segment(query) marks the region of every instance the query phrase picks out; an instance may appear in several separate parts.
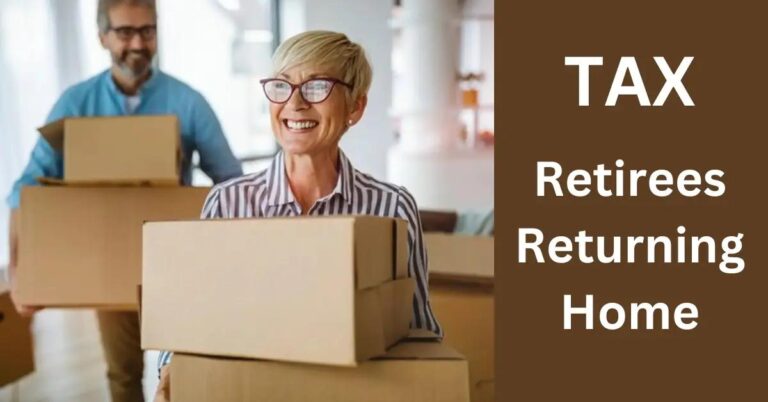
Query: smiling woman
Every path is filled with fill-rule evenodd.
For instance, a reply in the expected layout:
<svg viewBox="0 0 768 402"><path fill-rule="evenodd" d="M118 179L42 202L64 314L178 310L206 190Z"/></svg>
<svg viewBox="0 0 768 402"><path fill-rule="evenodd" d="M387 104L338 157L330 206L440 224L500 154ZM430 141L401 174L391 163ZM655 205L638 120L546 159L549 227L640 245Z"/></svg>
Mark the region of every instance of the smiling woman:
<svg viewBox="0 0 768 402"><path fill-rule="evenodd" d="M315 31L295 36L284 43L276 51L273 62L275 78L262 81L265 93L271 102L270 110L273 132L286 154L286 166L289 171L312 160L325 159L333 162L337 157L339 140L348 129L362 118L367 102L367 94L372 78L372 71L362 48L348 39L344 34ZM319 183L321 192L327 193L332 187L336 175L329 175L328 180ZM306 208L311 195L297 194ZM303 192L300 187L292 189L299 194Z"/></svg>
<svg viewBox="0 0 768 402"><path fill-rule="evenodd" d="M270 111L273 133L283 149L266 170L227 181L214 187L208 196L203 209L202 218L253 218L308 215L371 215L403 219L408 222L409 274L418 283L413 297L412 328L422 328L442 336L442 329L432 312L427 284L427 258L422 238L422 229L417 205L412 195L404 188L381 181L357 170L339 147L340 138L363 117L372 76L370 65L362 48L348 39L344 34L324 31L311 31L294 36L283 43L275 53L273 77L262 81L266 97L271 101ZM164 353L160 360L161 367L169 362L171 355ZM165 373L162 383L168 384L167 369Z"/></svg>

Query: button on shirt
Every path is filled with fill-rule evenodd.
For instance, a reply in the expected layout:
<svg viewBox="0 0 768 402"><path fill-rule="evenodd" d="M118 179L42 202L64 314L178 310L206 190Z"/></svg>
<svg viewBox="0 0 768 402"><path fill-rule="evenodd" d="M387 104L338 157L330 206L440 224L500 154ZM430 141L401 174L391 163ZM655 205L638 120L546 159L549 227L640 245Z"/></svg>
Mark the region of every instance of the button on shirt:
<svg viewBox="0 0 768 402"><path fill-rule="evenodd" d="M55 104L46 120L46 124L66 117L146 115L172 114L177 116L180 124L183 159L182 164L182 184L190 185L192 180L191 163L193 151L199 151L201 169L216 183L242 175L241 165L234 156L226 140L219 122L210 106L201 94L182 82L158 70L154 70L149 80L143 84L136 98L126 97L116 86L109 69L66 90ZM41 136L33 149L28 164L20 177L14 184L7 201L10 208L18 208L21 186L36 185L39 177L63 178L63 156L51 147Z"/></svg>
<svg viewBox="0 0 768 402"><path fill-rule="evenodd" d="M413 315L410 327L429 330L441 336L443 332L431 309L429 301L427 259L417 205L412 195L404 188L380 181L355 169L341 150L339 150L339 174L335 189L328 195L318 200L308 211L308 215L318 216L337 215L369 215L405 219L408 223L408 242L409 246L408 275L416 279L416 288L413 299ZM269 167L263 171L227 181L213 187L206 200L201 215L201 219L234 218L261 218L295 216L301 215L302 211L291 190L285 172L284 153L277 154ZM162 352L158 361L160 368L171 360L170 352Z"/></svg>
<svg viewBox="0 0 768 402"><path fill-rule="evenodd" d="M131 115L134 114L138 107L141 102L141 98L138 94L133 96L127 96L125 100L126 100L126 110L127 114Z"/></svg>

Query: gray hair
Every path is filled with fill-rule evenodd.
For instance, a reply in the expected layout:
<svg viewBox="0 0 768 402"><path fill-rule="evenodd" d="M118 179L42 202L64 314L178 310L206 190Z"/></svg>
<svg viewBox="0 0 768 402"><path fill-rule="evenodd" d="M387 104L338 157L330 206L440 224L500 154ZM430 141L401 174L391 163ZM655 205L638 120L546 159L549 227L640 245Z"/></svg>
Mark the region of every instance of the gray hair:
<svg viewBox="0 0 768 402"><path fill-rule="evenodd" d="M148 8L156 15L156 0L98 0L97 17L97 23L100 34L106 34L111 27L108 12L114 7L121 4L127 4L133 6L143 6Z"/></svg>
<svg viewBox="0 0 768 402"><path fill-rule="evenodd" d="M361 97L366 95L370 87L373 75L372 69L365 52L362 46L348 39L346 35L335 32L318 30L300 33L284 41L273 54L273 74L278 74L293 67L304 64L327 68L338 74L338 78L353 86L347 101L355 101Z"/></svg>

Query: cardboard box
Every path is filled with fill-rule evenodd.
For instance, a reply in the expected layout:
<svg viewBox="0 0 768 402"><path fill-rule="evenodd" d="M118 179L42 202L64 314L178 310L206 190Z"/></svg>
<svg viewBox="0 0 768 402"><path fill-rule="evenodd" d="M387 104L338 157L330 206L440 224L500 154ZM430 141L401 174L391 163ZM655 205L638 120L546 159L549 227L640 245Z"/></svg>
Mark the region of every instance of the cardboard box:
<svg viewBox="0 0 768 402"><path fill-rule="evenodd" d="M30 326L32 320L19 316L16 312L10 297L10 290L7 283L0 281L0 387L16 381L34 371L33 345Z"/></svg>
<svg viewBox="0 0 768 402"><path fill-rule="evenodd" d="M58 120L40 128L39 131L52 147L63 154L63 182L69 184L143 184L178 185L180 181L180 140L178 117L171 115L153 116L91 117L67 118Z"/></svg>
<svg viewBox="0 0 768 402"><path fill-rule="evenodd" d="M472 283L449 283L441 281L430 281L430 300L434 312L443 327L445 335L443 342L453 347L465 356L469 363L471 390L471 401L476 402L494 402L495 355L494 346L494 299L493 286Z"/></svg>
<svg viewBox="0 0 768 402"><path fill-rule="evenodd" d="M494 278L494 238L489 236L473 236L438 233L425 233L424 238L428 254L430 274L437 274L442 277L456 276L465 280Z"/></svg>
<svg viewBox="0 0 768 402"><path fill-rule="evenodd" d="M171 364L171 400L188 402L219 401L237 402L242 401L321 402L469 402L467 362L456 351L445 345L434 342L404 342L393 347L381 358L365 362L354 368L349 368L198 356L192 355L176 354Z"/></svg>
<svg viewBox="0 0 768 402"><path fill-rule="evenodd" d="M144 247L142 324L142 347L188 353L350 366L374 356L383 354L387 347L406 335L411 318L414 282L407 277L407 232L404 221L378 217L344 216L166 222L151 222L144 225Z"/></svg>
<svg viewBox="0 0 768 402"><path fill-rule="evenodd" d="M494 383L495 363L493 257L493 238L430 234L425 236L430 264L430 301L434 312L443 327L445 335L444 342L453 347L465 356L469 364L471 398L472 402L491 402L495 400Z"/></svg>
<svg viewBox="0 0 768 402"><path fill-rule="evenodd" d="M209 189L186 187L90 187L86 188L31 186L22 188L19 233L19 255L17 281L17 294L20 301L25 305L56 307L92 307L104 309L135 310L138 302L135 288L141 281L142 227L145 220L172 219L192 219L198 217Z"/></svg>

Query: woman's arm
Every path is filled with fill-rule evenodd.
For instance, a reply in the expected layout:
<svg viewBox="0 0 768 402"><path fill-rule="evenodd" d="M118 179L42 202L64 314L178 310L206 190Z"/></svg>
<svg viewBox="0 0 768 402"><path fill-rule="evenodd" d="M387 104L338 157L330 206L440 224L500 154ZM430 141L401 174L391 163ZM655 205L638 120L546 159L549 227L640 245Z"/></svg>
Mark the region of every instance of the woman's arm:
<svg viewBox="0 0 768 402"><path fill-rule="evenodd" d="M428 262L426 250L423 240L421 221L416 202L412 195L404 188L400 186L396 212L396 216L406 220L408 224L409 262L409 276L416 280L416 289L414 295L414 314L411 326L415 328L427 329L443 337L443 331L432 311L429 299L428 280Z"/></svg>

